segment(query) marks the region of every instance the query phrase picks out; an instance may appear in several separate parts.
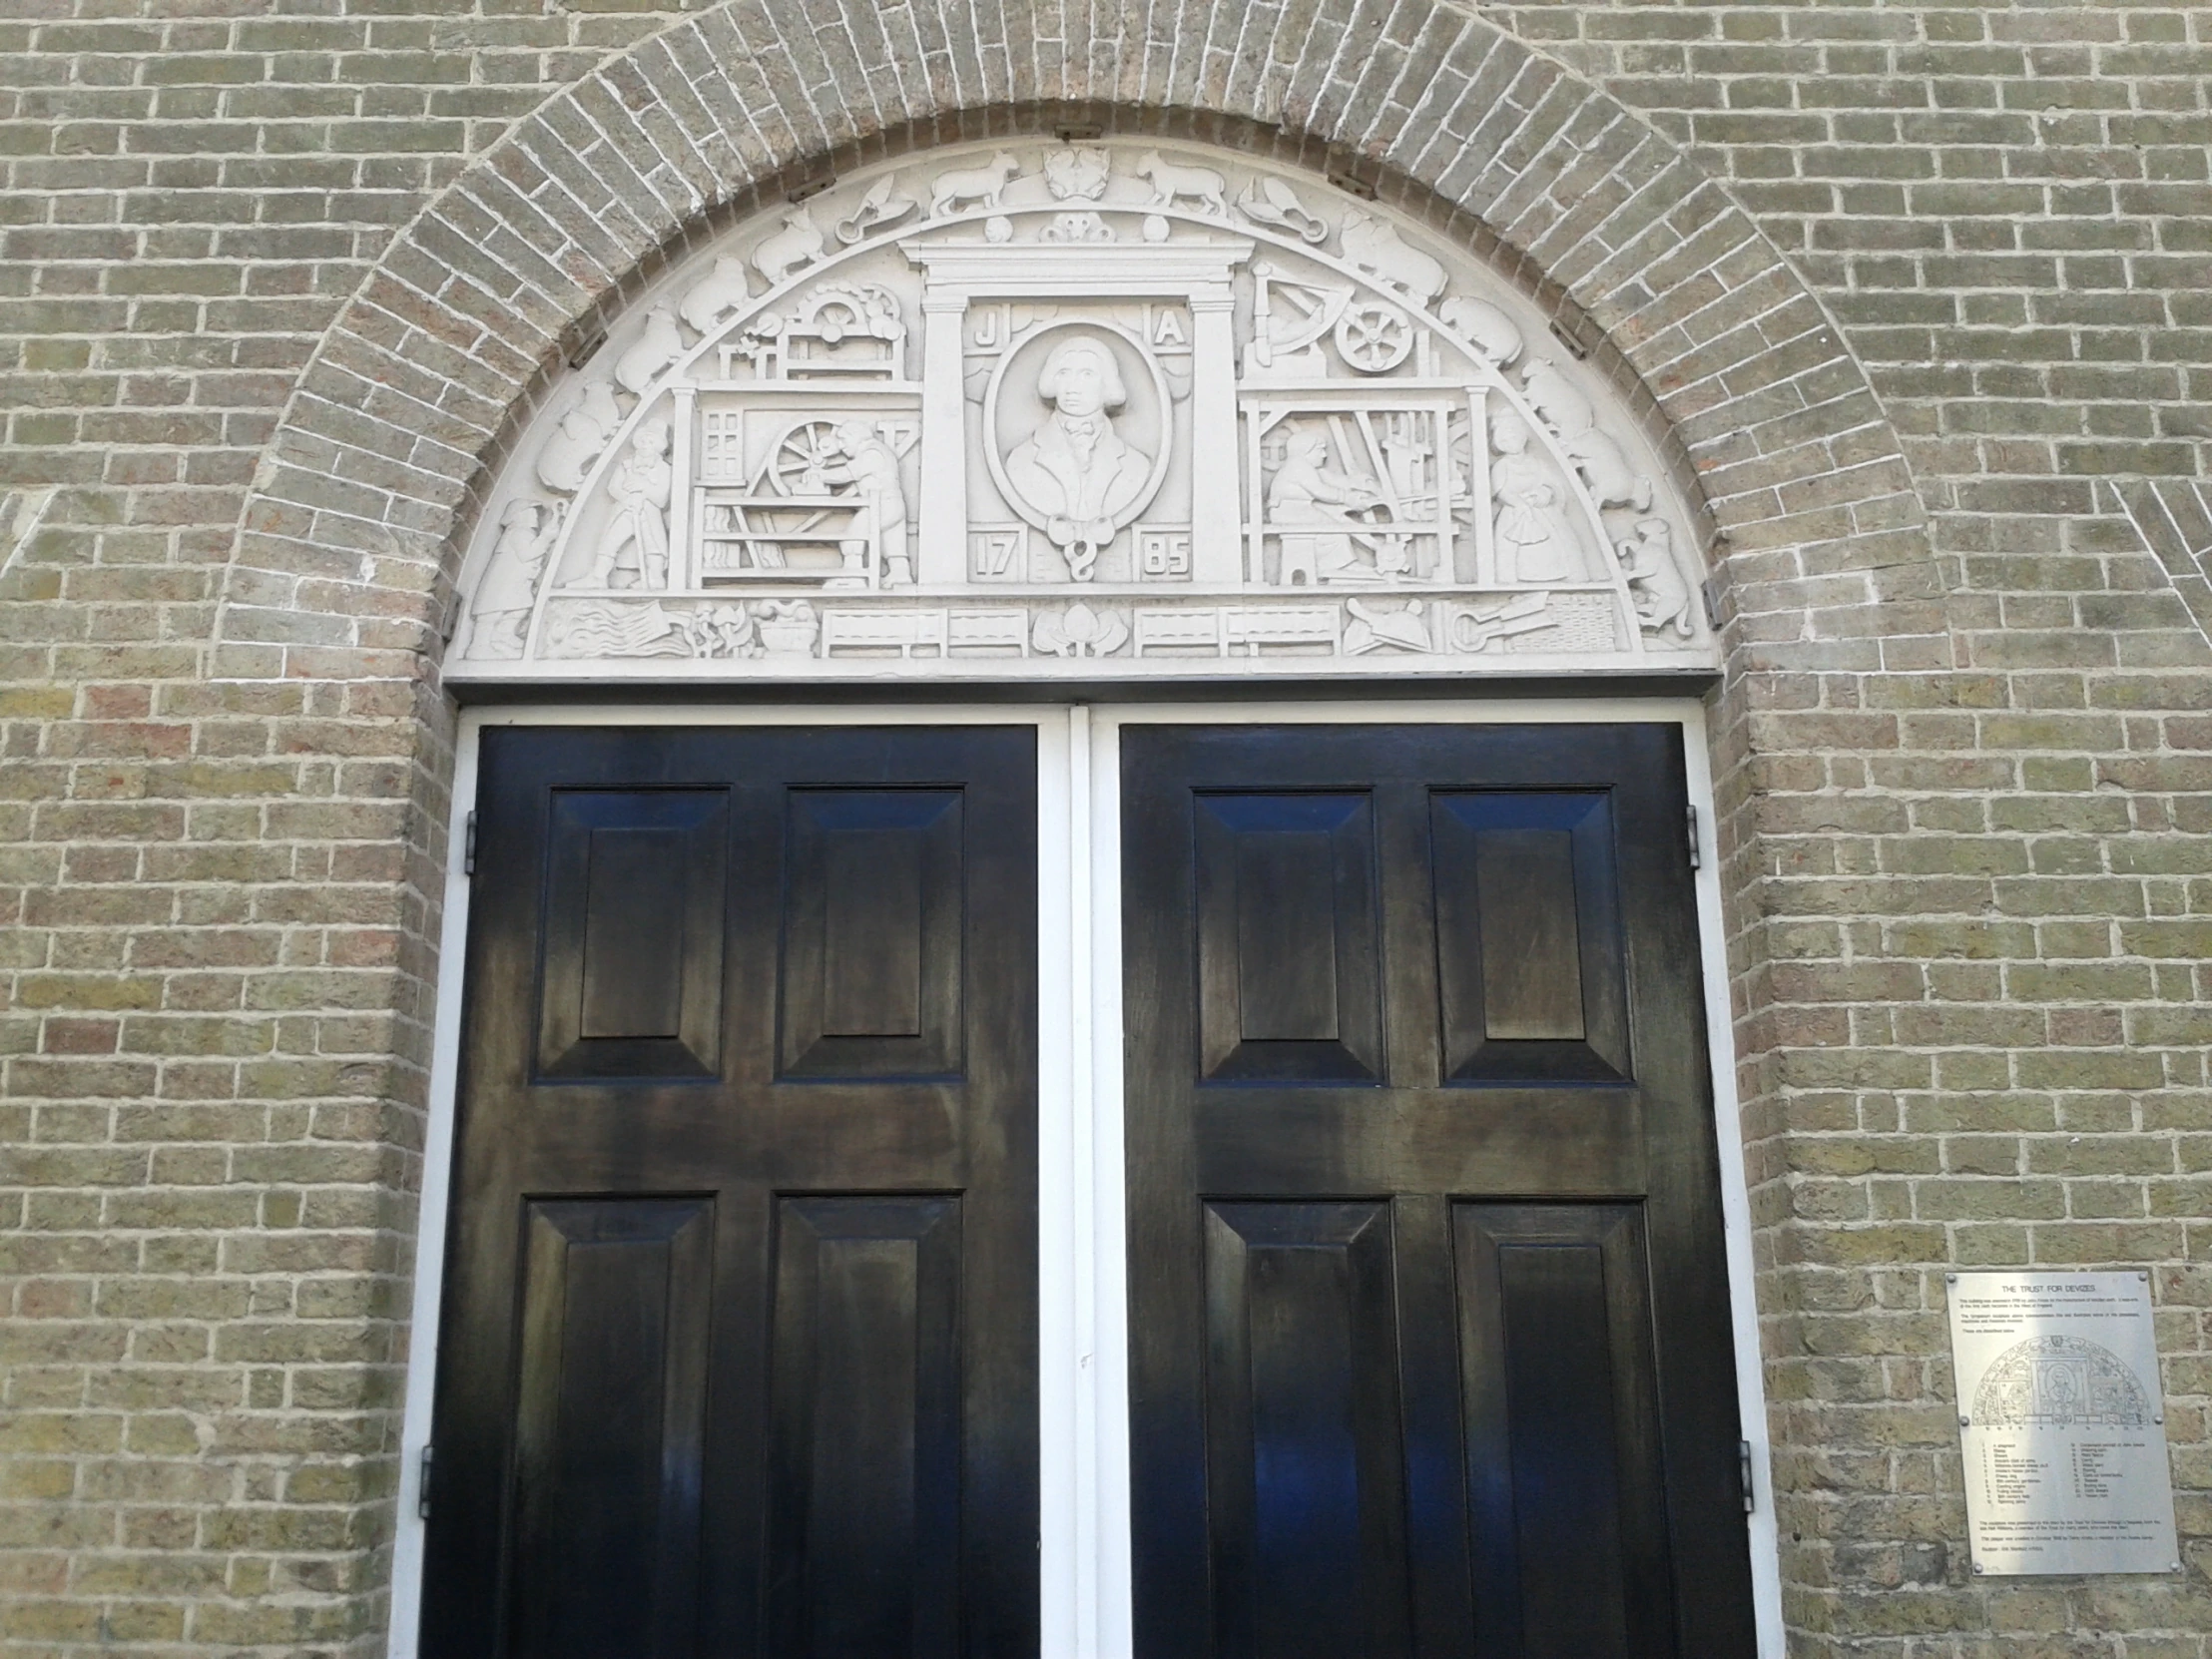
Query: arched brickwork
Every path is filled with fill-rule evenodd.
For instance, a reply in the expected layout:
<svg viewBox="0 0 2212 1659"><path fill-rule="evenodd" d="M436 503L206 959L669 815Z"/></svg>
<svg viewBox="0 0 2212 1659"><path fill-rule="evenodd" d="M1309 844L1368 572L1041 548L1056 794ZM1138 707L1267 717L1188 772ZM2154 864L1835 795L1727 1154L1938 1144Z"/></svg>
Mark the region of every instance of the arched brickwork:
<svg viewBox="0 0 2212 1659"><path fill-rule="evenodd" d="M1739 1050L1769 1318L1787 1319L1793 1165L1782 1111L1793 1054L1837 1040L1783 985L1760 918L1773 867L1759 840L1766 778L1823 774L1827 754L1885 742L1844 715L1818 733L1790 725L1824 698L1813 682L1950 668L1952 641L1920 496L1875 392L1811 289L1721 186L1628 107L1468 10L1444 4L1326 0L1298 9L1182 1L1095 8L1048 3L868 5L737 0L667 29L556 95L441 194L395 242L315 353L274 437L244 513L210 667L216 679L350 682L350 709L418 723L409 888L399 993L423 1007L434 971L434 873L445 718L434 690L439 641L473 495L554 366L677 251L837 164L1005 130L1134 129L1257 148L1365 183L1478 251L1552 307L1566 333L1612 371L1708 509L1709 550L1723 593L1728 676L1714 721ZM421 1079L395 1079L392 1141L407 1144Z"/></svg>
<svg viewBox="0 0 2212 1659"><path fill-rule="evenodd" d="M453 547L470 489L547 363L674 244L847 154L876 154L955 134L1082 121L1258 142L1367 179L1491 254L1602 353L1666 432L1709 506L1730 612L1731 670L1924 668L1948 658L1921 506L1875 394L1810 289L1723 191L1665 138L1605 93L1460 7L1339 0L1292 12L1190 4L1097 11L1055 5L846 7L831 26L798 7L740 0L666 30L555 96L437 199L396 242L315 354L270 448L247 509L227 590L215 671L222 678L411 679L434 650Z"/></svg>

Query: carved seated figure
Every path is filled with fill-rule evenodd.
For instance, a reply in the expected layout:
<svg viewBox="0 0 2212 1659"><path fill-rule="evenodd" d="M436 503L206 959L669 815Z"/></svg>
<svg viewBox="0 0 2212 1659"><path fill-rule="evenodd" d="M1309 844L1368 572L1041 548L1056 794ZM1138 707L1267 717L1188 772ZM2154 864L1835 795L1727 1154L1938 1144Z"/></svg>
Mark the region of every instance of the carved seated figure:
<svg viewBox="0 0 2212 1659"><path fill-rule="evenodd" d="M1360 560L1344 509L1370 507L1380 494L1372 481L1328 468L1328 439L1315 430L1292 431L1283 462L1269 482L1267 501L1270 526L1279 533L1280 555L1277 582L1282 587L1374 579L1377 573Z"/></svg>

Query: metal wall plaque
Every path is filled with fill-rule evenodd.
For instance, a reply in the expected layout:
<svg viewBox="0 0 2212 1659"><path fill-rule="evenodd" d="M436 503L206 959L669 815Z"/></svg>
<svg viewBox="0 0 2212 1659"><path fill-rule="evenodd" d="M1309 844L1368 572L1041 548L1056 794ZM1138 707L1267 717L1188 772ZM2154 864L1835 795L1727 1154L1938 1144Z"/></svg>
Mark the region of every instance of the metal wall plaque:
<svg viewBox="0 0 2212 1659"><path fill-rule="evenodd" d="M2178 1567L2174 1512L2148 1277L2140 1273L2054 1273L2026 1271L1947 1275L1950 1325L1973 1573L1990 1575L2169 1572Z"/></svg>

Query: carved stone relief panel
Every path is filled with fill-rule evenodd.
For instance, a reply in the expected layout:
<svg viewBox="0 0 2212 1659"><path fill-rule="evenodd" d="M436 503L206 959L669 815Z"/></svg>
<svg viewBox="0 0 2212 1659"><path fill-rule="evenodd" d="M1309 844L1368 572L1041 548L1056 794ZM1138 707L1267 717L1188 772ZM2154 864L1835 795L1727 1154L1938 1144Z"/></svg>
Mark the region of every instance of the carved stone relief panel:
<svg viewBox="0 0 2212 1659"><path fill-rule="evenodd" d="M857 175L707 250L668 276L551 398L495 487L470 551L449 676L457 680L1171 677L1243 671L1337 675L1708 668L1715 657L1697 593L1689 517L1608 386L1554 344L1537 310L1471 258L1325 184L1194 147L1028 144L946 151Z"/></svg>

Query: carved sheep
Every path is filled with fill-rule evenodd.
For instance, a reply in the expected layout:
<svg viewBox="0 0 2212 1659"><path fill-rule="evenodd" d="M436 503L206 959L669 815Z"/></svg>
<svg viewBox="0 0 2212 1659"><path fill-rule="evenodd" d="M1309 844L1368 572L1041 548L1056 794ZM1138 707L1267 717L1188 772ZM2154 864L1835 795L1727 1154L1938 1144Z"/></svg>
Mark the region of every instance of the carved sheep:
<svg viewBox="0 0 2212 1659"><path fill-rule="evenodd" d="M1524 348L1520 330L1501 308L1479 299L1453 295L1437 302L1436 312L1443 322L1461 336L1492 367L1502 367L1514 361Z"/></svg>
<svg viewBox="0 0 2212 1659"><path fill-rule="evenodd" d="M1147 179L1153 186L1155 206L1171 206L1180 201L1195 201L1207 212L1223 217L1228 215L1227 182L1221 173L1201 167L1176 165L1165 162L1157 151L1148 151L1141 157L1134 170L1136 176Z"/></svg>
<svg viewBox="0 0 2212 1659"><path fill-rule="evenodd" d="M623 415L613 388L605 379L587 379L576 389L555 430L541 448L536 465L540 480L550 489L571 494L580 487L589 468L604 450Z"/></svg>
<svg viewBox="0 0 2212 1659"><path fill-rule="evenodd" d="M742 262L733 255L716 259L712 273L686 294L679 308L682 320L702 335L712 332L719 323L744 304L750 295L750 286Z"/></svg>
<svg viewBox="0 0 2212 1659"><path fill-rule="evenodd" d="M1594 497L1600 506L1627 505L1644 512L1651 506L1653 486L1649 478L1636 473L1620 446L1609 436L1594 428L1561 438L1562 446L1587 482Z"/></svg>
<svg viewBox="0 0 2212 1659"><path fill-rule="evenodd" d="M1426 304L1445 289L1447 277L1442 264L1406 244L1390 226L1359 210L1348 210L1342 223L1341 242L1346 262L1411 296L1417 303Z"/></svg>
<svg viewBox="0 0 2212 1659"><path fill-rule="evenodd" d="M1005 185L1019 172L1019 163L1011 154L999 152L985 165L977 168L952 170L937 176L931 187L930 217L941 217L964 203L971 202L995 212Z"/></svg>
<svg viewBox="0 0 2212 1659"><path fill-rule="evenodd" d="M1563 438L1589 430L1594 423L1595 412L1589 398L1547 359L1539 357L1525 363L1520 371L1528 401L1548 426Z"/></svg>

